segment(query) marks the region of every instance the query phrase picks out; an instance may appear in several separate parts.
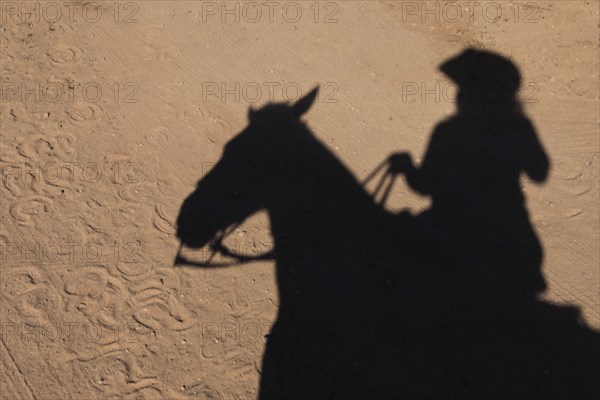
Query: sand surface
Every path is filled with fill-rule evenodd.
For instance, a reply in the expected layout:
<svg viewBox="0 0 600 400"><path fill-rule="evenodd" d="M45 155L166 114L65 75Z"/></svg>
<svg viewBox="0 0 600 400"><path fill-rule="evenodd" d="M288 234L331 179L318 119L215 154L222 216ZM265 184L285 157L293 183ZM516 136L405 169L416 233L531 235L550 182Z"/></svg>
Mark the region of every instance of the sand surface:
<svg viewBox="0 0 600 400"><path fill-rule="evenodd" d="M1 2L0 49L2 96L0 115L0 158L2 173L0 220L1 266L0 287L2 335L0 381L2 399L196 398L201 399L252 399L257 393L264 341L279 305L272 262L260 262L219 270L172 268L178 245L174 226L182 202L206 171L219 160L225 144L246 126L248 109L273 101L294 100L319 83L320 97L305 118L313 131L360 181L393 151L409 150L418 161L425 150L433 126L454 112L455 87L436 69L445 60L470 47L491 49L510 57L522 72L521 99L551 160L551 173L543 186L523 179L527 208L545 251L543 271L548 284L546 300L577 305L591 326L600 327L599 235L599 3L595 1L564 1L523 3L483 2L472 11L460 1L461 16L441 2L398 2L394 1L284 2L271 6L259 3L178 1L102 2L39 2ZM260 251L272 245L267 216L255 215L235 232L230 244L246 251ZM427 208L430 200L416 195L399 180L387 203L390 211L408 207L415 211Z"/></svg>

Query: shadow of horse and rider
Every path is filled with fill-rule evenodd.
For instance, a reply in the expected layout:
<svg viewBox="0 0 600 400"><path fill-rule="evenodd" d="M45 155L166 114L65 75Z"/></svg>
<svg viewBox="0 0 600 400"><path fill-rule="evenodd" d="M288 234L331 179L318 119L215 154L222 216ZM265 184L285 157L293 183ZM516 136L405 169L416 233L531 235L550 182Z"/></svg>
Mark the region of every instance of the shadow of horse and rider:
<svg viewBox="0 0 600 400"><path fill-rule="evenodd" d="M221 160L198 182L196 190L183 202L177 224L177 236L185 248L210 248L231 258L233 266L261 259L274 259L280 300L277 317L266 342L258 399L543 398L598 398L599 334L585 325L577 307L552 305L537 298L547 287L542 273L543 249L530 221L521 184L522 175L539 184L546 180L551 162L516 97L520 82L519 70L510 60L491 52L468 49L440 66L440 70L458 84L457 113L435 127L421 165L415 165L407 152L394 153L384 161L384 178L403 177L413 191L432 198L431 207L417 216L406 210L393 214L377 203L340 160L316 137L301 119L314 104L317 88L294 104L274 103L257 110L250 109L248 127L226 144ZM268 214L275 245L271 252L254 257L234 253L222 243L230 231L261 210ZM206 268L217 268L209 262L190 261L178 253L176 263ZM244 176L231 172L247 165Z"/></svg>

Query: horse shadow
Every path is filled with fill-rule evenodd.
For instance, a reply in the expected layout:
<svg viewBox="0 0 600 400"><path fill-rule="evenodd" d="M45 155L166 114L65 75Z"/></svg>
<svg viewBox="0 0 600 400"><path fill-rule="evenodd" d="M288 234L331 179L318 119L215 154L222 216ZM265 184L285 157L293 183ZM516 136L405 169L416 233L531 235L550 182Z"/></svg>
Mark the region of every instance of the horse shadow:
<svg viewBox="0 0 600 400"><path fill-rule="evenodd" d="M517 67L497 54L469 50L443 64L441 69L459 84L458 113L436 127L422 164L414 166L409 153L395 153L387 159L388 175L404 175L411 188L432 198L432 208L419 215L389 212L379 205L335 155L328 150L301 119L314 103L318 88L293 104L274 103L257 110L249 109L249 125L226 145L221 160L199 181L196 190L183 202L177 223L177 235L183 246L194 248L211 247L245 264L253 258L231 253L221 242L228 232L259 211L267 211L275 244L273 251L260 258L274 258L280 299L277 317L266 343L258 399L530 398L597 398L599 335L582 323L578 308L551 305L537 298L546 287L541 270L543 250L528 217L519 179L523 172L536 182L545 181L550 161L514 96L521 80ZM178 254L176 262L210 269L211 263L189 261Z"/></svg>

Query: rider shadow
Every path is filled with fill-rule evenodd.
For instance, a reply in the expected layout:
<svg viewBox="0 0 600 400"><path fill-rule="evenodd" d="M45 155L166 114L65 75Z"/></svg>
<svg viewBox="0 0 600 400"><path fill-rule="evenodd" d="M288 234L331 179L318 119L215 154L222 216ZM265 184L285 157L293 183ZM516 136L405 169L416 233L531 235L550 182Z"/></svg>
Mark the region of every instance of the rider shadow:
<svg viewBox="0 0 600 400"><path fill-rule="evenodd" d="M317 89L294 104L272 104L249 112L249 126L227 144L221 160L198 183L197 188L183 203L177 223L182 246L201 249L208 245L242 263L253 258L228 252L221 239L259 210L268 212L275 245L272 253L259 258L274 258L280 299L277 318L268 337L263 362L259 399L278 399L516 398L520 397L575 398L597 395L598 335L578 322L579 311L572 307L555 307L536 299L545 288L541 267L542 248L529 221L520 184L521 172L537 182L544 181L550 164L530 122L523 114L515 97L520 78L517 68L509 61L494 54L469 50L442 65L442 70L459 84L458 113L436 127L423 162L417 168L403 152L389 158L389 174L403 173L412 189L432 197L432 208L421 215L391 214L377 204L342 163L315 136L301 119L317 98ZM210 268L212 263L190 261L179 255L175 262Z"/></svg>
<svg viewBox="0 0 600 400"><path fill-rule="evenodd" d="M452 388L459 391L445 396L509 398L529 397L562 398L597 396L599 389L593 377L598 376L600 351L597 333L583 326L578 308L551 306L538 298L547 288L542 271L543 249L530 221L522 188L524 179L537 183L546 181L550 163L532 124L523 111L517 95L521 80L519 69L509 60L495 53L470 49L440 65L440 70L458 85L456 113L436 126L420 165L415 167L408 152L390 156L390 175L404 175L407 185L417 193L431 197L431 207L416 217L405 211L400 216L413 234L402 246L413 250L412 262L433 273L427 280L434 283L438 312L434 313L436 320L424 324L416 335L432 329L443 344L439 350L448 352L451 368L445 367L444 374L463 380ZM431 354L431 347L424 352Z"/></svg>
<svg viewBox="0 0 600 400"><path fill-rule="evenodd" d="M419 167L414 166L408 153L398 153L391 156L392 172L404 174L409 187L420 194L430 196L432 201L430 209L415 218L415 224L427 249L436 248L438 254L422 254L421 259L443 264L462 283L461 288L468 296L489 301L500 297L500 308L509 300L518 303L528 303L547 288L541 270L543 250L530 222L522 189L522 176L536 183L544 182L548 174L549 160L529 119L524 115L517 97L517 91L520 85L520 74L516 66L506 58L493 53L469 49L458 56L445 62L439 69L458 84L457 113L441 123L434 129L427 150Z"/></svg>

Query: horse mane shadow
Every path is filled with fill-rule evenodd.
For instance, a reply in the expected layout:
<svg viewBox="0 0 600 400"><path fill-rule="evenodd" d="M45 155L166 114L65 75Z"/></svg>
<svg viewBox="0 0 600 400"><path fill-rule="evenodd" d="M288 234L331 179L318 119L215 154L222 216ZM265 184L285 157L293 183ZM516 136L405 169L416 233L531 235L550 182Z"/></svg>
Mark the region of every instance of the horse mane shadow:
<svg viewBox="0 0 600 400"><path fill-rule="evenodd" d="M258 398L263 399L531 398L597 398L599 335L581 321L580 311L575 307L550 305L537 297L545 288L541 266L543 251L528 217L518 179L522 172L537 181L544 182L550 163L525 115L496 96L492 106L480 103L492 91L478 80L477 91L460 93L458 114L437 126L422 164L416 167L405 153L390 156L387 172L393 176L403 173L413 190L432 197L432 208L418 216L407 212L392 214L376 203L360 183L301 119L319 96L316 89L294 104L274 103L257 110L249 109L249 125L226 145L221 160L198 183L196 190L183 202L177 223L177 234L183 247L227 252L222 240L229 231L259 211L268 212L275 249L264 257L275 260L279 300L278 316L267 339ZM463 86L472 81L473 54L467 52L443 65ZM484 70L479 57L477 67L487 77L501 65L513 87L517 79L507 67L494 58L491 70ZM251 268L252 256L228 253L237 268ZM211 262L195 262L178 255L177 262L211 269Z"/></svg>

